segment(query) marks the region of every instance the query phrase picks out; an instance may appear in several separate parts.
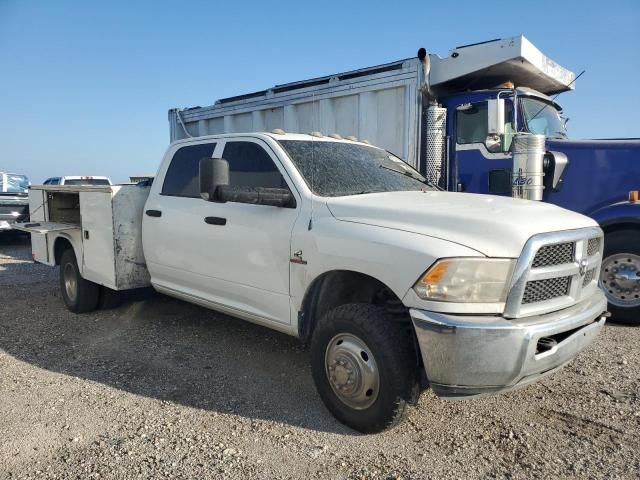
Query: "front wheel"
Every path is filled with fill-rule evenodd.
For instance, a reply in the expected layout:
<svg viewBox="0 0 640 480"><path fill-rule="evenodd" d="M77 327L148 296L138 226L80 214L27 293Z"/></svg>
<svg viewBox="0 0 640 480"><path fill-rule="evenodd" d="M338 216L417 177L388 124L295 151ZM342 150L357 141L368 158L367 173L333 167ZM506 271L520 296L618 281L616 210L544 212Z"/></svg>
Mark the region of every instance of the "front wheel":
<svg viewBox="0 0 640 480"><path fill-rule="evenodd" d="M378 432L395 425L400 421L408 404L415 402L419 394L419 371L410 326L389 317L382 308L367 304L347 304L329 311L320 321L313 335L311 345L311 366L316 387L325 405L338 420L356 430L365 433Z"/></svg>
<svg viewBox="0 0 640 480"><path fill-rule="evenodd" d="M640 241L638 241L638 233L630 230L622 230L609 233L605 237L605 244L600 279L600 284L606 295L609 303L608 308L612 315L612 320L632 324L640 325Z"/></svg>
<svg viewBox="0 0 640 480"><path fill-rule="evenodd" d="M60 285L64 302L67 307L71 312L78 313L83 313L91 311L95 309L98 303L99 297L99 285L85 279L80 274L75 254L72 248L68 248L62 255L60 263Z"/></svg>

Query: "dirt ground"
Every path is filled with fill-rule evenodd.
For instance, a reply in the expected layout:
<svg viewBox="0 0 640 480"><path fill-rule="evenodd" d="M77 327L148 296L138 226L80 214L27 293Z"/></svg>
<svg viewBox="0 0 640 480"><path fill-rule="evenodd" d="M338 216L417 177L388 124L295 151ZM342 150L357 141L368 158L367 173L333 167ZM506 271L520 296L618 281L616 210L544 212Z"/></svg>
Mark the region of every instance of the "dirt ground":
<svg viewBox="0 0 640 480"><path fill-rule="evenodd" d="M325 410L312 384L307 352L294 338L156 294L140 295L115 309L77 316L66 310L58 292L58 270L31 262L28 237L0 236L0 478L567 478L639 478L640 472L640 328L609 324L595 343L561 372L527 388L496 397L460 402L441 401L427 390L401 426L378 435L363 436L341 425Z"/></svg>

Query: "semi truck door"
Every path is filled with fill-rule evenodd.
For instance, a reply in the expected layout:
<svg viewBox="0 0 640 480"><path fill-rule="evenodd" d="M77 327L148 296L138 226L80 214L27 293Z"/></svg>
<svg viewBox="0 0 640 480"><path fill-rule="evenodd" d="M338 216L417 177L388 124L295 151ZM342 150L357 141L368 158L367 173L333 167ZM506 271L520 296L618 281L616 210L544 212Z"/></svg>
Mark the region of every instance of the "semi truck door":
<svg viewBox="0 0 640 480"><path fill-rule="evenodd" d="M461 191L475 193L487 193L505 195L511 195L511 158L501 152L495 153L489 152L486 145L487 135L487 101L464 105L456 109L454 113L455 145L455 152L457 163L457 178L453 185L459 185ZM506 114L510 117L509 107ZM509 122L507 130L512 126ZM504 145L504 149L508 149L508 145Z"/></svg>

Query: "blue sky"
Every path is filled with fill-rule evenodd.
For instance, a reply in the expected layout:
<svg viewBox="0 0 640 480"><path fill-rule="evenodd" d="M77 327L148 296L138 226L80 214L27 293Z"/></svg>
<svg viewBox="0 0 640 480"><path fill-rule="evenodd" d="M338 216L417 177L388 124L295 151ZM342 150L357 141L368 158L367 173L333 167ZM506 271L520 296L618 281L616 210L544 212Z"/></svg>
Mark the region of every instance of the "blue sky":
<svg viewBox="0 0 640 480"><path fill-rule="evenodd" d="M217 98L243 93L283 83L413 56L420 46L443 56L455 46L523 33L548 56L577 73L586 68L574 92L562 94L558 99L571 119L568 130L573 138L640 137L638 114L640 107L640 0L501 2L355 2L288 2L138 1L0 0L0 170L27 173L35 184L49 176L69 174L107 175L120 182L130 174L154 173L169 141L168 108L212 104Z"/></svg>

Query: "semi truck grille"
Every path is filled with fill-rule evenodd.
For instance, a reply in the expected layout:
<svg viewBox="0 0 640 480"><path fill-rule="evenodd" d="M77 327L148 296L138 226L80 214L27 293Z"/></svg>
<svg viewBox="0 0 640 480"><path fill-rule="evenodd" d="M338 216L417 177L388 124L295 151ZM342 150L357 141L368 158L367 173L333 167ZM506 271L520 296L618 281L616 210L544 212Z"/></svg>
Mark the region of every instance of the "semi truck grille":
<svg viewBox="0 0 640 480"><path fill-rule="evenodd" d="M544 246L539 249L534 258L532 266L534 268L559 265L569 263L573 261L575 244L571 242Z"/></svg>
<svg viewBox="0 0 640 480"><path fill-rule="evenodd" d="M547 313L574 305L594 294L597 286L602 258L603 240L603 232L598 226L580 229L535 235L526 244L514 270L514 279L505 306L504 314L508 318L517 318Z"/></svg>
<svg viewBox="0 0 640 480"><path fill-rule="evenodd" d="M565 277L554 278L534 281L529 281L526 286L522 301L523 304L528 304L547 300L567 295L569 292L569 288L571 279L570 275Z"/></svg>

